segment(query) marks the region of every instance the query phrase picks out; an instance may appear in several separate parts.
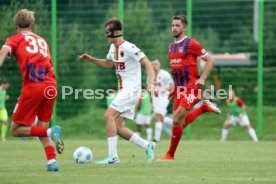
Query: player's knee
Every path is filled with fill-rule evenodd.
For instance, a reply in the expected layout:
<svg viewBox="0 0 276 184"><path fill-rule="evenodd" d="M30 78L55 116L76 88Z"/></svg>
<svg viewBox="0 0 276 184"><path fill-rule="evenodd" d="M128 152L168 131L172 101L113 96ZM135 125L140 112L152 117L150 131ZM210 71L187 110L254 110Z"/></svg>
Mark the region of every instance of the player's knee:
<svg viewBox="0 0 276 184"><path fill-rule="evenodd" d="M17 131L18 130L12 127L11 130L11 135L17 137L19 136L19 132Z"/></svg>
<svg viewBox="0 0 276 184"><path fill-rule="evenodd" d="M181 121L181 118L177 117L176 116L173 120L173 125L174 127L181 126L184 122Z"/></svg>
<svg viewBox="0 0 276 184"><path fill-rule="evenodd" d="M106 123L110 122L111 121L115 120L115 119L112 114L111 114L107 112L105 114L105 119Z"/></svg>
<svg viewBox="0 0 276 184"><path fill-rule="evenodd" d="M245 126L248 131L251 127L250 124Z"/></svg>
<svg viewBox="0 0 276 184"><path fill-rule="evenodd" d="M224 129L228 129L229 128L229 124L225 122L223 126Z"/></svg>

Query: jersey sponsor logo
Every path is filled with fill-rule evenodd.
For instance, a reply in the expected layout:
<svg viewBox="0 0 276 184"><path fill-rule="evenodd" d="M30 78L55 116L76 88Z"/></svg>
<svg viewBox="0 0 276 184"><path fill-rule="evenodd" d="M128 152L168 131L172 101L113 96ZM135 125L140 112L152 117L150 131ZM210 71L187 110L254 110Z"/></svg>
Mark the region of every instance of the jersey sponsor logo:
<svg viewBox="0 0 276 184"><path fill-rule="evenodd" d="M178 50L180 54L183 53L183 47L179 47L179 50Z"/></svg>
<svg viewBox="0 0 276 184"><path fill-rule="evenodd" d="M170 64L178 64L182 62L182 59L180 58L176 59L170 59Z"/></svg>
<svg viewBox="0 0 276 184"><path fill-rule="evenodd" d="M115 62L115 67L117 72L118 71L125 70L125 63L123 62Z"/></svg>

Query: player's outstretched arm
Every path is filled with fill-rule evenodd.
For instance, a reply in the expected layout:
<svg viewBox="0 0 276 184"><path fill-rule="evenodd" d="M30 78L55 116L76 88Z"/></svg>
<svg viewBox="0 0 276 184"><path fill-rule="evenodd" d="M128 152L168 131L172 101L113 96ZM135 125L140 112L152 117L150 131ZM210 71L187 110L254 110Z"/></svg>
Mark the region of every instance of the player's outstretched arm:
<svg viewBox="0 0 276 184"><path fill-rule="evenodd" d="M151 93L154 92L154 84L153 86L154 76L155 76L153 68L151 63L148 59L147 57L144 57L140 60L141 64L145 65L148 79L148 89Z"/></svg>
<svg viewBox="0 0 276 184"><path fill-rule="evenodd" d="M211 72L214 64L214 60L213 59L210 55L207 55L201 58L205 61L206 61L205 68L199 79L196 82L196 83L197 88L201 88L200 89L204 86L205 82L205 81Z"/></svg>
<svg viewBox="0 0 276 184"><path fill-rule="evenodd" d="M4 47L2 47L2 49L0 51L0 66L1 66L8 55L10 51L8 48Z"/></svg>
<svg viewBox="0 0 276 184"><path fill-rule="evenodd" d="M112 68L114 64L113 63L112 61L105 59L100 59L93 57L88 54L81 54L83 55L79 55L79 59L80 59L94 63L99 66L105 68Z"/></svg>

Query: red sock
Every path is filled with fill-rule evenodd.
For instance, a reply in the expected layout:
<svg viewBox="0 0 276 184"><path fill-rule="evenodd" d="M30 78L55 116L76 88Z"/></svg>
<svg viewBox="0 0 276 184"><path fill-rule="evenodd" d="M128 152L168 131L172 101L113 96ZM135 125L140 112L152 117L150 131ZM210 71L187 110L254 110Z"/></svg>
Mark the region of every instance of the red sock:
<svg viewBox="0 0 276 184"><path fill-rule="evenodd" d="M48 161L52 159L56 159L55 148L52 146L48 146L43 149L45 149L45 153Z"/></svg>
<svg viewBox="0 0 276 184"><path fill-rule="evenodd" d="M202 106L194 110L188 114L183 125L183 129L188 125L192 123L197 117L205 112L204 109L204 107Z"/></svg>
<svg viewBox="0 0 276 184"><path fill-rule="evenodd" d="M174 155L180 140L182 136L182 130L183 130L181 126L177 127L173 127L172 132L170 147L168 152L166 153L169 154L173 157L174 157Z"/></svg>
<svg viewBox="0 0 276 184"><path fill-rule="evenodd" d="M31 131L30 132L31 136L43 137L47 137L47 130L48 128L39 127L35 126L33 126L32 128L31 126Z"/></svg>

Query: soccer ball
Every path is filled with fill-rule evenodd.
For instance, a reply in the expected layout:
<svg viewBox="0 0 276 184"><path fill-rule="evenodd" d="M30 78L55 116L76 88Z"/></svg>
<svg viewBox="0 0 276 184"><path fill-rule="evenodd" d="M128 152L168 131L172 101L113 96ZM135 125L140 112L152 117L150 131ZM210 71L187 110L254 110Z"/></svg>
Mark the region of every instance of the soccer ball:
<svg viewBox="0 0 276 184"><path fill-rule="evenodd" d="M93 155L90 149L86 147L80 147L76 149L73 154L73 158L75 162L76 163L81 164L85 163L89 163L92 160L93 156Z"/></svg>

